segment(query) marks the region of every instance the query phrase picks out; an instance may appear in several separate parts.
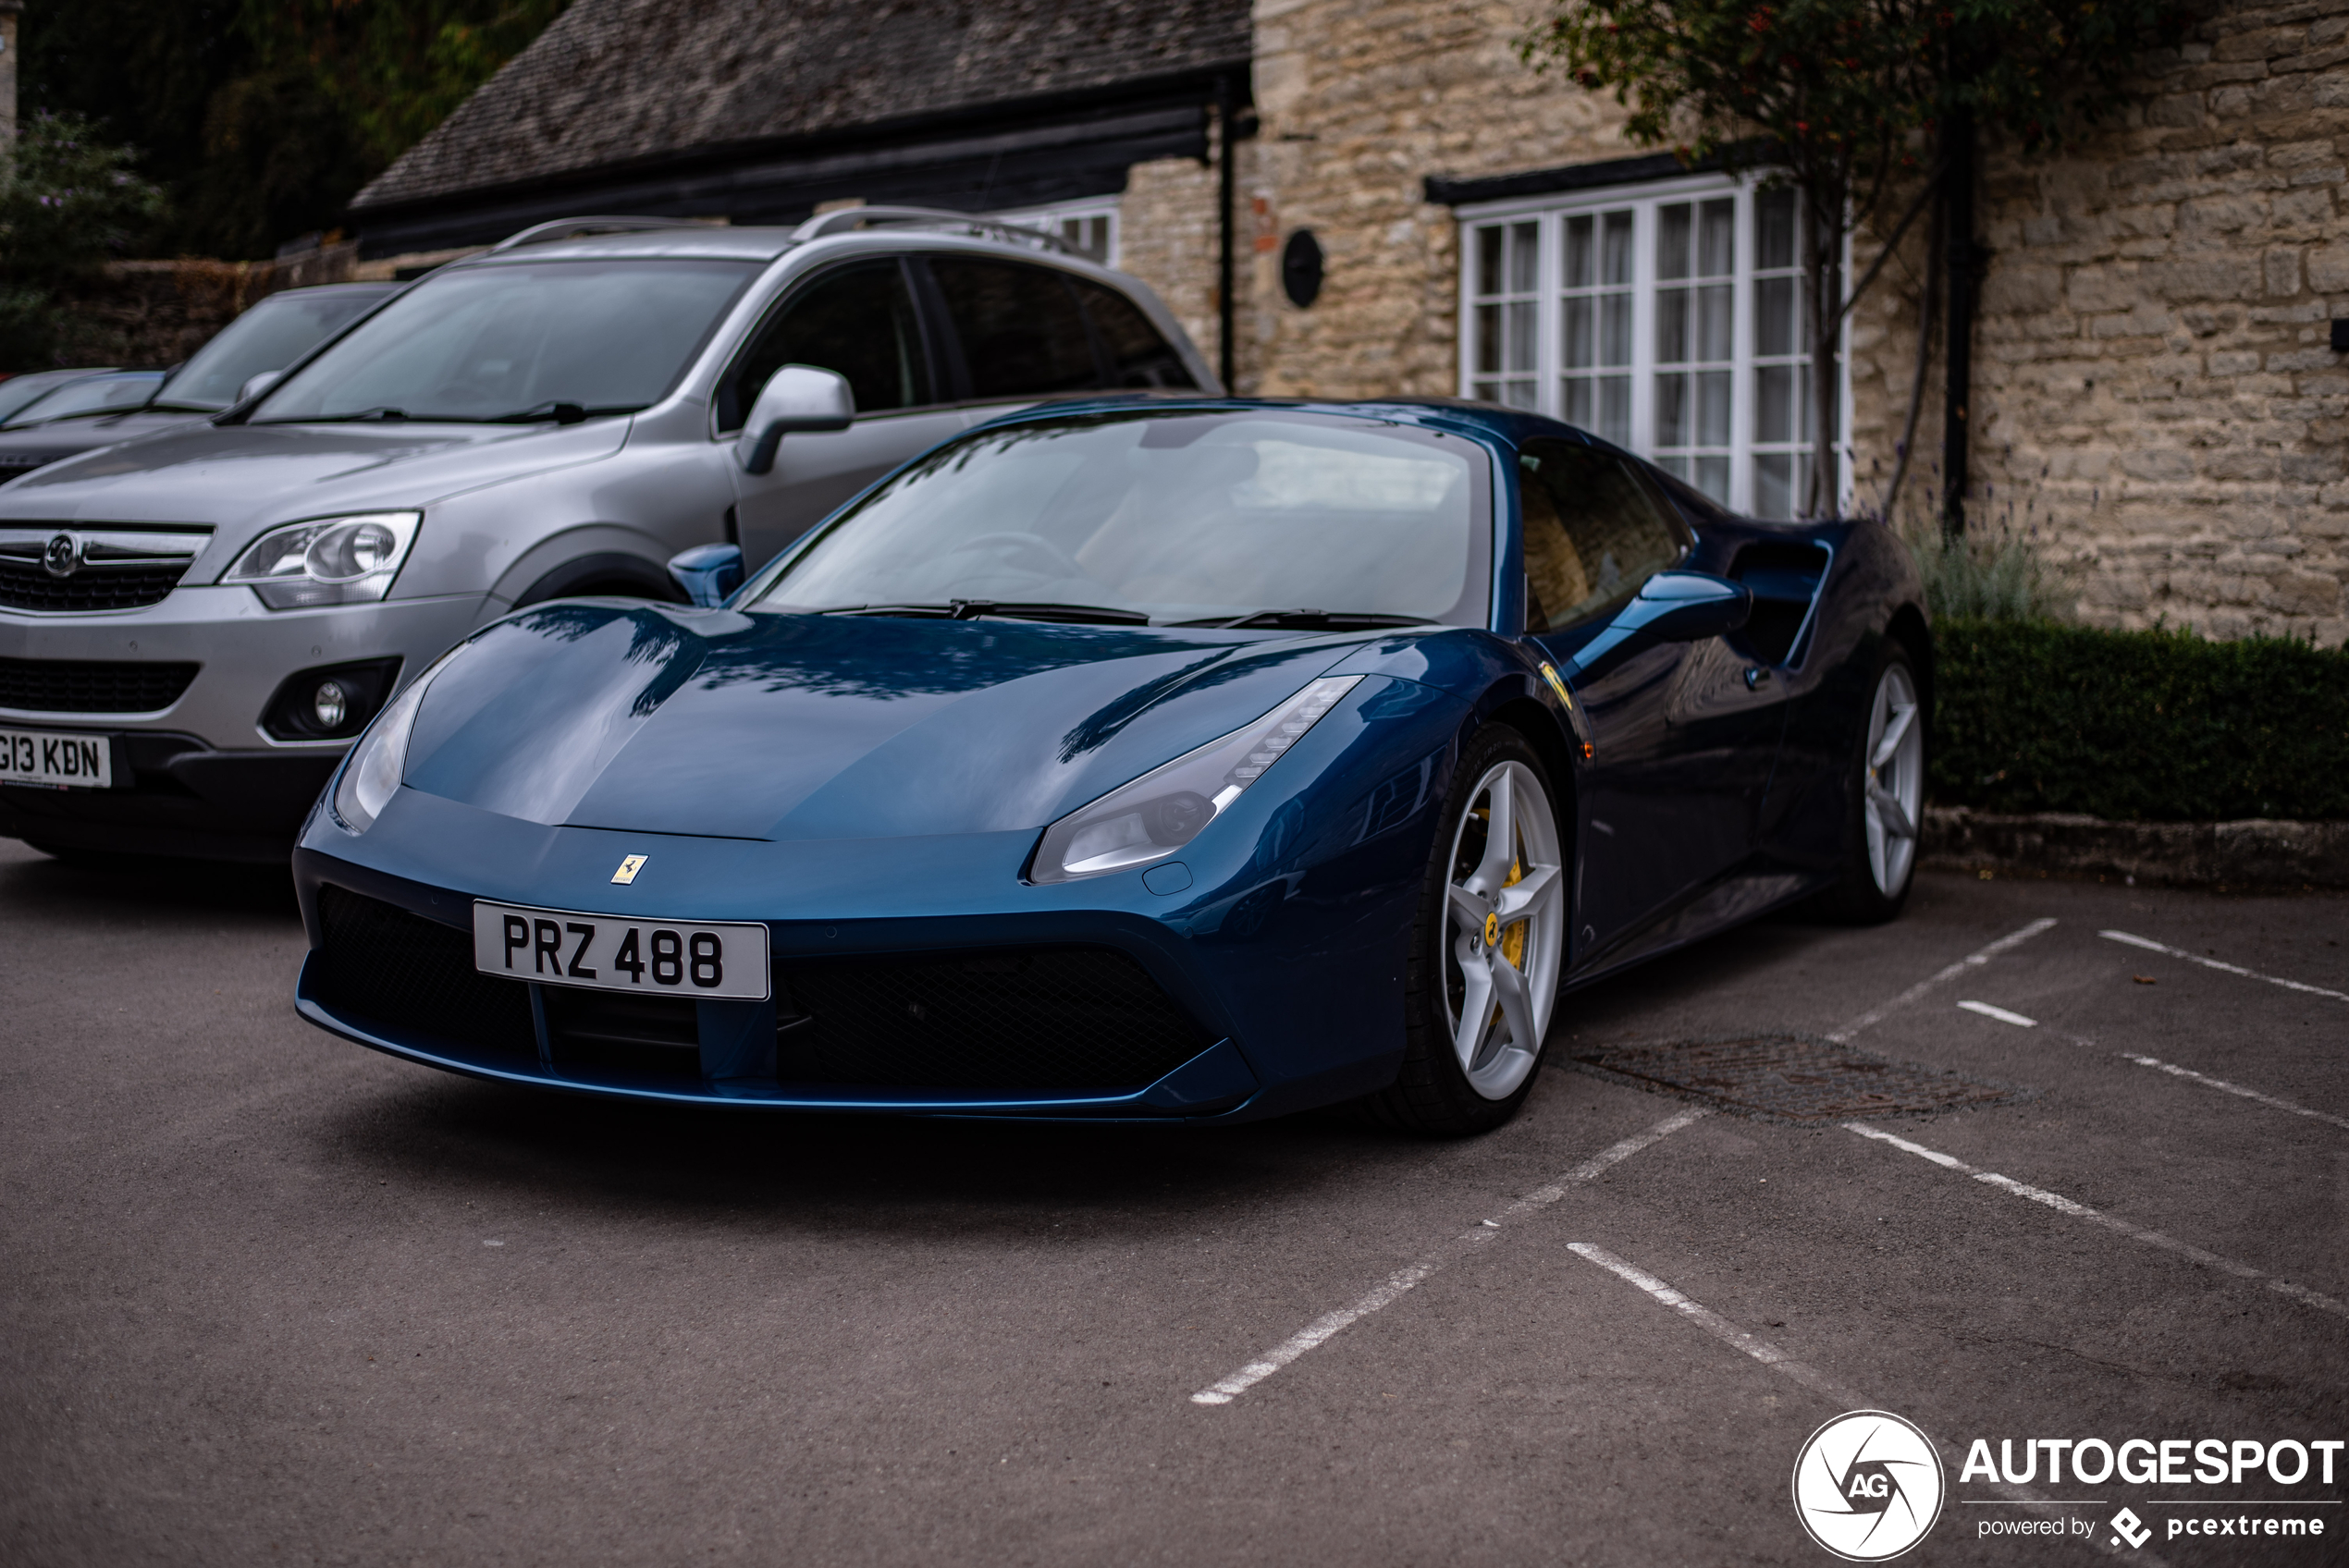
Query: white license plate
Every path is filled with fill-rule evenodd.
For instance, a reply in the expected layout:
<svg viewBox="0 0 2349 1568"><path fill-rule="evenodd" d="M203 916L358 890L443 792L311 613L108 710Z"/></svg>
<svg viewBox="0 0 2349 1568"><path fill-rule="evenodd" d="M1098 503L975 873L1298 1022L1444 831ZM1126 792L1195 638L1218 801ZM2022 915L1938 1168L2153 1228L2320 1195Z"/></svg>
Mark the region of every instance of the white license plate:
<svg viewBox="0 0 2349 1568"><path fill-rule="evenodd" d="M766 999L770 991L769 930L763 924L701 924L564 912L475 900L473 909L476 967L482 973L554 985L698 999Z"/></svg>
<svg viewBox="0 0 2349 1568"><path fill-rule="evenodd" d="M111 760L112 742L108 736L0 729L0 783L67 788L112 788Z"/></svg>

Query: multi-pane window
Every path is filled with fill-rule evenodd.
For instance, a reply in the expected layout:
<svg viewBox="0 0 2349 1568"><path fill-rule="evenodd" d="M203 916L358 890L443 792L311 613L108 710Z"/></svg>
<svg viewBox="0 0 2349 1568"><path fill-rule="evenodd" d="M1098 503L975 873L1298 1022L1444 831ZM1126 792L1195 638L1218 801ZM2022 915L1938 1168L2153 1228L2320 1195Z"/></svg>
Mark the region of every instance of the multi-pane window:
<svg viewBox="0 0 2349 1568"><path fill-rule="evenodd" d="M1559 416L1622 446L1630 443L1634 213L1625 210L1567 215L1563 227Z"/></svg>
<svg viewBox="0 0 2349 1568"><path fill-rule="evenodd" d="M1538 343L1541 224L1530 221L1489 226L1477 230L1472 260L1470 328L1471 397L1529 410L1539 408Z"/></svg>
<svg viewBox="0 0 2349 1568"><path fill-rule="evenodd" d="M1524 206L1463 212L1464 267L1460 386L1467 396L1549 413L1654 460L1732 508L1765 517L1790 517L1802 508L1813 437L1803 310L1804 259L1797 194L1725 177L1696 177L1642 190L1593 190L1532 211Z"/></svg>
<svg viewBox="0 0 2349 1568"><path fill-rule="evenodd" d="M1119 264L1119 201L1112 198L1001 212L990 214L997 219L1054 236L1091 261L1113 268Z"/></svg>

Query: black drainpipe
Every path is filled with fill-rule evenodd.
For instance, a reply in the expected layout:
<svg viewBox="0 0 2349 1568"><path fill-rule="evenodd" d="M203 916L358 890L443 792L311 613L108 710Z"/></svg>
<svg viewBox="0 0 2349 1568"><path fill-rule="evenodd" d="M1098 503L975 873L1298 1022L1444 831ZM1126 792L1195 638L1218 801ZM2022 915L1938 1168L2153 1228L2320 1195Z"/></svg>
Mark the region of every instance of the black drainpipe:
<svg viewBox="0 0 2349 1568"><path fill-rule="evenodd" d="M1952 112L1947 123L1947 168L1943 178L1946 207L1947 274L1949 289L1945 340L1947 374L1943 471L1943 533L1953 539L1965 533L1971 382L1971 352L1976 292L1985 253L1975 242L1975 130L1970 109L1962 107Z"/></svg>
<svg viewBox="0 0 2349 1568"><path fill-rule="evenodd" d="M1220 161L1218 288L1219 337L1219 374L1227 396L1236 390L1235 300L1236 268L1234 215L1236 176L1236 140L1235 96L1231 78L1227 75L1217 78L1216 90Z"/></svg>

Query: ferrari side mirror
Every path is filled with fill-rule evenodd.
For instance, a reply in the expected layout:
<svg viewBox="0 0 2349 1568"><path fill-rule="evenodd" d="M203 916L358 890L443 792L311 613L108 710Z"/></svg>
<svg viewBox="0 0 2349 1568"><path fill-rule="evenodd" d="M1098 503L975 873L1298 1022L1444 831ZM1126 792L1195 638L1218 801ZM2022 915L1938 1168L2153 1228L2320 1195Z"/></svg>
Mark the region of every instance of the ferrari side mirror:
<svg viewBox="0 0 2349 1568"><path fill-rule="evenodd" d="M1713 574L1686 570L1666 570L1650 577L1617 619L1617 625L1664 641L1692 642L1726 634L1744 627L1751 614L1752 593L1744 584Z"/></svg>
<svg viewBox="0 0 2349 1568"><path fill-rule="evenodd" d="M837 373L809 365L789 364L779 368L760 390L736 445L736 457L745 472L761 475L771 470L781 437L788 433L841 431L849 427L856 411L850 384Z"/></svg>
<svg viewBox="0 0 2349 1568"><path fill-rule="evenodd" d="M744 555L738 545L728 544L709 544L690 548L671 557L666 566L670 575L696 607L717 607L744 579Z"/></svg>

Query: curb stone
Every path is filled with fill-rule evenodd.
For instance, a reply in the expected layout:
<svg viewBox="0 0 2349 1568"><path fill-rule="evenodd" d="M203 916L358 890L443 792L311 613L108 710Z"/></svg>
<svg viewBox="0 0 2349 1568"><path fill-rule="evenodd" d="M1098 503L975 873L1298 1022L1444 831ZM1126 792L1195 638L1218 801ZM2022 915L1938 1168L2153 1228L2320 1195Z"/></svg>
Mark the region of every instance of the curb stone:
<svg viewBox="0 0 2349 1568"><path fill-rule="evenodd" d="M1993 867L2127 877L2146 885L2349 888L2349 821L2112 822L2080 814L1996 815L1962 807L1928 807L1925 812L1923 864L1938 869Z"/></svg>

